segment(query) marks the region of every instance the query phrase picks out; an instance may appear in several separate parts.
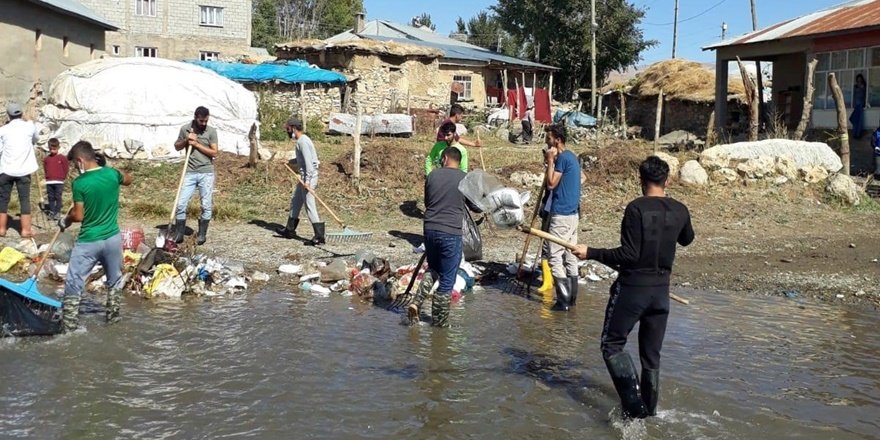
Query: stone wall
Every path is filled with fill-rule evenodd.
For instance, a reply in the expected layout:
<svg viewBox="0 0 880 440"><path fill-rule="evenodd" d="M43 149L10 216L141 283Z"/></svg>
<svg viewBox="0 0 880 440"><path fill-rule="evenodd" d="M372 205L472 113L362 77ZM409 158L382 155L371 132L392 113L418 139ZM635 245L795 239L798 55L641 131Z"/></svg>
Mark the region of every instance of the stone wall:
<svg viewBox="0 0 880 440"><path fill-rule="evenodd" d="M342 107L342 97L344 86L328 86L317 84L305 84L301 95L300 84L244 84L245 88L254 92L259 102L267 100L270 105L277 108L286 110L289 115L301 115L303 98L305 102L305 120L318 117L325 121L331 113L340 112Z"/></svg>
<svg viewBox="0 0 880 440"><path fill-rule="evenodd" d="M698 102L678 100L665 100L663 104L663 111L661 123L661 135L678 130L684 130L695 134L701 137L705 136L710 118L714 108L714 102ZM626 95L626 106L627 126L641 126L641 136L647 139L653 139L656 117L657 97L637 97ZM613 121L617 121L619 117L620 105L619 96L616 92L603 97L603 107L607 109L608 118ZM744 109L738 101L730 101L727 106L732 130L737 128L737 122Z"/></svg>
<svg viewBox="0 0 880 440"><path fill-rule="evenodd" d="M448 104L450 86L441 75L438 60L406 60L375 56L354 55L350 60L345 73L358 78L353 84L351 100L352 106L359 105L365 113L374 114L407 108L407 99L411 108L438 108Z"/></svg>

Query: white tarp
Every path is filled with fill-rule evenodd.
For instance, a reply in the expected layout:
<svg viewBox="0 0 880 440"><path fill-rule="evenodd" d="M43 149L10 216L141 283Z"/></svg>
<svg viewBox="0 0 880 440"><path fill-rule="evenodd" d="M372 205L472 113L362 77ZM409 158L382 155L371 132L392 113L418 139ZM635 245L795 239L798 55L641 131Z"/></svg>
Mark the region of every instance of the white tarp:
<svg viewBox="0 0 880 440"><path fill-rule="evenodd" d="M362 115L361 126L361 134L390 134L394 135L403 134L409 134L413 132L412 121L412 117L405 114L379 114L374 116L366 115ZM356 116L344 113L331 113L329 120L329 131L335 133L352 135L355 130L356 120Z"/></svg>
<svg viewBox="0 0 880 440"><path fill-rule="evenodd" d="M187 63L155 58L108 58L87 62L62 72L53 82L49 90L48 103L42 110L42 122L50 129L52 137L58 137L65 149L80 140L86 140L102 150L126 151L125 143L138 145L143 142L143 149L149 158L179 155L173 148L181 126L191 121L196 107L205 105L210 111L209 125L217 129L220 151L244 155L249 153L248 132L257 119L257 103L254 94L242 86L207 69Z"/></svg>

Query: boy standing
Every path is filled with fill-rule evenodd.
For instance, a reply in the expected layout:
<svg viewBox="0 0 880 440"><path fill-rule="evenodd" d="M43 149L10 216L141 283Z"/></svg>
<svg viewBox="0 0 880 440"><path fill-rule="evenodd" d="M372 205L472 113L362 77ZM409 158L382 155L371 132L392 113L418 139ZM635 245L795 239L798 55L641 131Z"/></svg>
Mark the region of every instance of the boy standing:
<svg viewBox="0 0 880 440"><path fill-rule="evenodd" d="M59 154L60 144L58 138L51 138L48 143L49 151L49 155L43 159L46 184L46 191L49 205L48 208L50 218L54 220L58 219L61 210L64 185L69 171L69 163L66 157Z"/></svg>

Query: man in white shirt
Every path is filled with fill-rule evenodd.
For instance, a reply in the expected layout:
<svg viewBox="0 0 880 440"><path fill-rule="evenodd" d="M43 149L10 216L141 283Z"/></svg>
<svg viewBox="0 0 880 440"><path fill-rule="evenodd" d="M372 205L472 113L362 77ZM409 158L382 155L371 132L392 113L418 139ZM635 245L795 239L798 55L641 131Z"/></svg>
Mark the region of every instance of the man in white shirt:
<svg viewBox="0 0 880 440"><path fill-rule="evenodd" d="M30 206L30 175L39 169L34 152L34 145L37 140L37 130L34 122L22 120L22 107L14 102L7 105L7 113L9 117L9 123L0 128L0 237L5 236L7 229L7 210L13 185L16 187L19 196L21 217L20 222L20 235L25 238L32 237Z"/></svg>

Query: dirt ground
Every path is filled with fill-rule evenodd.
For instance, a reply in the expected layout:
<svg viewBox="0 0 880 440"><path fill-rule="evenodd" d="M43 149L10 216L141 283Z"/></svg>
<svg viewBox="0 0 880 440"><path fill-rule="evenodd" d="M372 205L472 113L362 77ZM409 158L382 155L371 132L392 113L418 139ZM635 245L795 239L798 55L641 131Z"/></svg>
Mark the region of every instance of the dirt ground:
<svg viewBox="0 0 880 440"><path fill-rule="evenodd" d="M821 187L795 183L779 186L759 184L691 188L672 182L668 193L690 207L697 238L692 246L679 249L672 282L677 286L735 294L790 295L818 298L829 302L868 307L880 307L880 205L868 199L859 207L845 207L825 195ZM278 265L290 262L329 261L364 249L391 259L393 265L412 264L418 259L412 248L421 242L423 159L432 142L427 139L365 139L360 192L351 186L351 144L348 138L329 138L317 143L322 162L318 193L352 229L374 233L369 241L332 243L316 248L304 246L301 240L280 239L273 231L284 222L293 182L282 161L260 162L256 169L245 168L246 159L224 155L217 161L216 219L211 225L208 243L200 249L207 254L243 262L247 267L273 274L275 281L292 285L294 280L275 276ZM580 242L599 247L616 246L620 221L626 202L639 195L635 165L650 152L650 146L637 142L615 143L602 146L572 145L574 151L597 157L583 190ZM135 174L136 184L123 191L121 225L141 225L150 240L167 221L180 165L129 163L114 164ZM511 171L541 172L539 146L518 146L487 140L484 155L489 170L508 184ZM484 261L506 265L521 251L524 237L520 232L482 227ZM329 231L341 230L324 209L318 207ZM305 238L313 236L304 212L298 232ZM471 148L471 168L482 168L478 153ZM607 282L590 285L590 291L606 291ZM190 219L199 211L196 197L190 204ZM695 158L695 153L678 153L680 160ZM4 243L17 241L16 233L11 230ZM270 147L279 151L291 148L283 144ZM48 228L37 239L47 242Z"/></svg>

